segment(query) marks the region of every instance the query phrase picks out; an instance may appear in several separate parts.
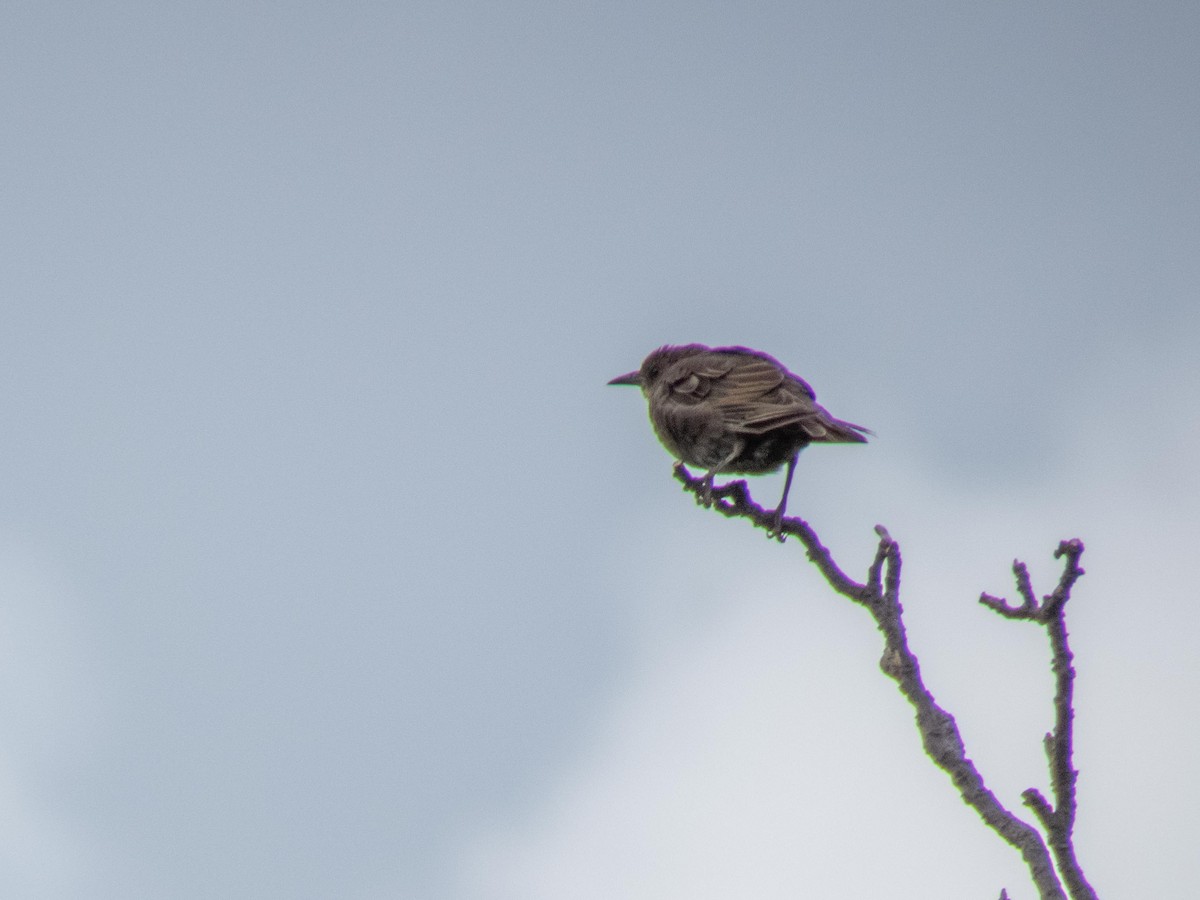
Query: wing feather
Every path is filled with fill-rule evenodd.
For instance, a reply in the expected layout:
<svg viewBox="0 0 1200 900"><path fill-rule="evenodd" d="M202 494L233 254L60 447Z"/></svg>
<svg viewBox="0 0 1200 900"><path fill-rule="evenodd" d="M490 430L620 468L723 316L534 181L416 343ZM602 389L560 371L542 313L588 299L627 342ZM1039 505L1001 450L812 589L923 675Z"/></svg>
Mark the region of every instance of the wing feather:
<svg viewBox="0 0 1200 900"><path fill-rule="evenodd" d="M653 383L661 408L691 421L701 405L710 427L751 436L765 435L778 430L799 430L812 442L864 442L867 429L834 418L817 403L812 387L769 355L743 347L706 348L700 345L689 345L676 350L689 352L672 362Z"/></svg>
<svg viewBox="0 0 1200 900"><path fill-rule="evenodd" d="M803 424L807 420L819 417L819 410L810 387L774 360L761 354L735 356L736 365L713 386L712 401L720 409L728 427L750 434L762 434L777 429Z"/></svg>

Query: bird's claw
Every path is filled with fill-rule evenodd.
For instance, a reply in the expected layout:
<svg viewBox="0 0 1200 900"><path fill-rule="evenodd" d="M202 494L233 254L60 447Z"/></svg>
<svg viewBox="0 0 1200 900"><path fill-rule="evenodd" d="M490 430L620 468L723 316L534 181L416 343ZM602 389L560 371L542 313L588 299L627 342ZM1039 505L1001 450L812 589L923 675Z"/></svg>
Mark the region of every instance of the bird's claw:
<svg viewBox="0 0 1200 900"><path fill-rule="evenodd" d="M782 529L782 525L783 513L782 509L777 509L772 515L772 524L767 530L767 535L768 539L775 539L782 543L786 542L786 535Z"/></svg>

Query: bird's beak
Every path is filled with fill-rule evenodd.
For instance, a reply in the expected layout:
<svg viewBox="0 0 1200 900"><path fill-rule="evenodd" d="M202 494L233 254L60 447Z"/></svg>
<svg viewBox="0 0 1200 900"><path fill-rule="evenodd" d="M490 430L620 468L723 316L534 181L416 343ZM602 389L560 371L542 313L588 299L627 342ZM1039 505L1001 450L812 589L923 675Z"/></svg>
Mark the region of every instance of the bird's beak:
<svg viewBox="0 0 1200 900"><path fill-rule="evenodd" d="M635 371L619 376L606 383L609 385L627 385L640 386L642 382L639 371Z"/></svg>

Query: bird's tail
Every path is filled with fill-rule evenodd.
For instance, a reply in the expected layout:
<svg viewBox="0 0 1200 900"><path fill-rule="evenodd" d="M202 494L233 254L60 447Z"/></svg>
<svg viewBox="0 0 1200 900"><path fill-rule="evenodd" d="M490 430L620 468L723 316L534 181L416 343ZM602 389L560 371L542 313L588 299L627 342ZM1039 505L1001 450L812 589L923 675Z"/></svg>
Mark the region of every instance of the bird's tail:
<svg viewBox="0 0 1200 900"><path fill-rule="evenodd" d="M822 434L817 435L810 432L813 441L835 443L866 443L869 436L874 436L874 432L862 426L841 420L837 420L830 416L825 416L820 423Z"/></svg>

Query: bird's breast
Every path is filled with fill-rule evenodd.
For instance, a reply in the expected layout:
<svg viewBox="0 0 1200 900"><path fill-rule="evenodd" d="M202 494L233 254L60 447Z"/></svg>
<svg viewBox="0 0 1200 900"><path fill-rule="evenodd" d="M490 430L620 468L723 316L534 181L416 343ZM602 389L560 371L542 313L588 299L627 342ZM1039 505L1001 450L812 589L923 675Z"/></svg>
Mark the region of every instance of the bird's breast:
<svg viewBox="0 0 1200 900"><path fill-rule="evenodd" d="M776 471L806 442L796 429L782 430L761 435L748 435L733 429L711 410L707 410L702 406L652 406L650 410L651 422L660 441L669 452L686 464L731 474L760 474ZM736 451L737 455L726 463Z"/></svg>

